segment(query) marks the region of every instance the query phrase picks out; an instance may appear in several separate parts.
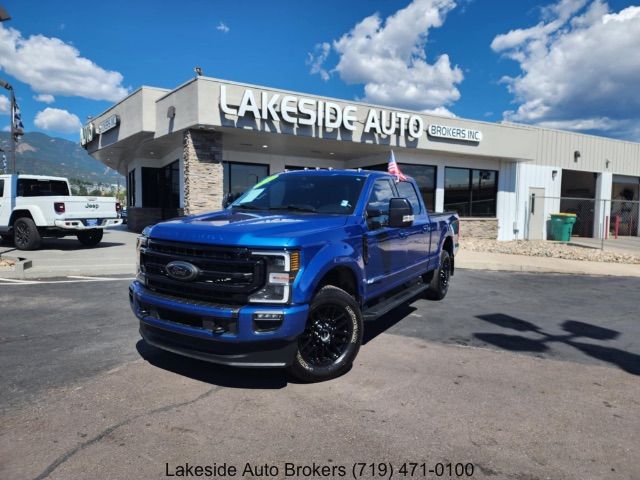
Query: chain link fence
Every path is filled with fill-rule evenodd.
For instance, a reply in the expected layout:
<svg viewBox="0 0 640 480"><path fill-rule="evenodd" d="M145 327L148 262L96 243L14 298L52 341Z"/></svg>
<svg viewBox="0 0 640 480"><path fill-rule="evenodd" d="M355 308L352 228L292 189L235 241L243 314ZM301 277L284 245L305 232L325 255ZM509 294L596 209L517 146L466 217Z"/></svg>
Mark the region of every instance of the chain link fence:
<svg viewBox="0 0 640 480"><path fill-rule="evenodd" d="M551 215L557 213L572 213L576 215L576 221L573 226L571 242L600 249L613 251L619 250L631 253L640 254L640 201L620 199L594 199L570 197L558 197L538 196L531 194L528 201L525 235L526 240L554 240L551 225Z"/></svg>

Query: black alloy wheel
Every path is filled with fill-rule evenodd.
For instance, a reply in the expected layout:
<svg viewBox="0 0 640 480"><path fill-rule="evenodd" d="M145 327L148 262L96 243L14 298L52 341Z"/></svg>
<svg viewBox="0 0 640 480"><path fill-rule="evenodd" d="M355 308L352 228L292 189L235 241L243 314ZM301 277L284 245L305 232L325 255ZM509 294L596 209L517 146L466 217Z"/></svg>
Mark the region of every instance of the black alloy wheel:
<svg viewBox="0 0 640 480"><path fill-rule="evenodd" d="M452 260L449 254L446 250L443 250L440 259L440 266L433 274L426 277L425 280L430 282L426 294L427 298L433 300L441 300L446 296L450 284L452 267L453 267Z"/></svg>
<svg viewBox="0 0 640 480"><path fill-rule="evenodd" d="M358 352L362 342L363 330L363 320L359 305L352 295L337 287L328 285L321 288L315 296L311 304L305 329L297 340L298 349L290 368L292 375L305 382L315 382L331 379L343 374L349 370Z"/></svg>
<svg viewBox="0 0 640 480"><path fill-rule="evenodd" d="M41 237L36 225L32 219L27 217L16 219L13 226L14 242L15 246L20 250L36 250L41 244Z"/></svg>
<svg viewBox="0 0 640 480"><path fill-rule="evenodd" d="M339 361L345 355L353 333L353 326L351 319L347 317L347 312L333 304L323 304L314 309L310 314L309 321L305 330L299 339L299 350L302 357L309 364L319 367L325 367Z"/></svg>

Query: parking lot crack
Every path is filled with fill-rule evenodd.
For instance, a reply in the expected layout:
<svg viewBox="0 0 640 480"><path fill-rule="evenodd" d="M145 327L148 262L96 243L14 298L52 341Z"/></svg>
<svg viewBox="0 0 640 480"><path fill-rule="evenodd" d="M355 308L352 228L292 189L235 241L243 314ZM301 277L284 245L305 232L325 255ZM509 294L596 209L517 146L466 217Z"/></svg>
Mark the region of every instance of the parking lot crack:
<svg viewBox="0 0 640 480"><path fill-rule="evenodd" d="M80 452L97 443L121 427L129 424L139 419L144 417L166 412L174 409L191 405L206 398L225 387L219 386L210 389L202 394L193 399L181 402L173 403L134 415L106 428L97 435L69 450L60 456L53 462L41 473L33 480L42 480L47 478L59 467Z"/></svg>

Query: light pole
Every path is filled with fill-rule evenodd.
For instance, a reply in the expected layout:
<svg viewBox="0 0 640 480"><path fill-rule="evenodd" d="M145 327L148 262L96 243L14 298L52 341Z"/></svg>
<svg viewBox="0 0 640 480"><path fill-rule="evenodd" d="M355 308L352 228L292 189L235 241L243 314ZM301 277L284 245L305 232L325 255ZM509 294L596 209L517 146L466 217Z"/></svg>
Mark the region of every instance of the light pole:
<svg viewBox="0 0 640 480"><path fill-rule="evenodd" d="M17 143L15 127L15 94L13 88L9 83L4 80L0 79L0 87L4 88L10 92L10 127L11 163L12 167L10 173L15 174L16 172L16 143Z"/></svg>

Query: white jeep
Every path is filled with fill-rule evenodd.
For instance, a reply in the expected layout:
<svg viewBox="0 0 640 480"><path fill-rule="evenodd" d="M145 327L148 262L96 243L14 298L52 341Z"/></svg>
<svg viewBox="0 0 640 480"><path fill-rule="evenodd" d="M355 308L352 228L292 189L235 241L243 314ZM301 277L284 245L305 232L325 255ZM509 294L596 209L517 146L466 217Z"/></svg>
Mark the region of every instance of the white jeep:
<svg viewBox="0 0 640 480"><path fill-rule="evenodd" d="M39 248L43 237L60 237L75 235L82 244L88 246L96 246L103 238L103 229L122 224L122 220L119 215L120 205L114 197L89 197L71 196L69 184L66 178L32 175L0 175L0 235L5 242L13 242L19 250L34 250Z"/></svg>

